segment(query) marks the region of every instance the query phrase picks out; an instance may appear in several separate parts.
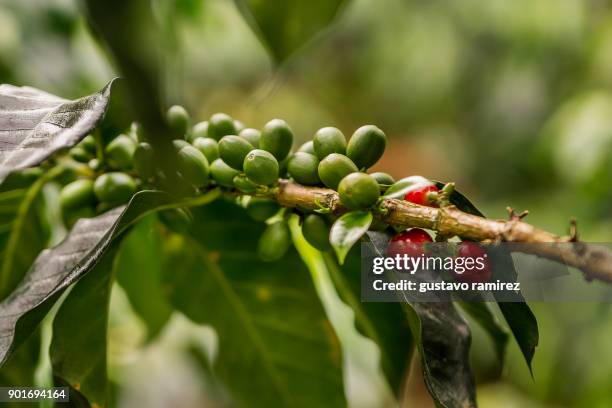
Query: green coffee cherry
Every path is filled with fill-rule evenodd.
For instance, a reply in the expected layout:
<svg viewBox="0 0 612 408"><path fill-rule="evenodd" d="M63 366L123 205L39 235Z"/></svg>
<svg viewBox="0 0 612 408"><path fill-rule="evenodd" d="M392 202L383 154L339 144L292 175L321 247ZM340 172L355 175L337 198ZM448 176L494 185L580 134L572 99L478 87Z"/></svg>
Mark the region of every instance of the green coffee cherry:
<svg viewBox="0 0 612 408"><path fill-rule="evenodd" d="M246 126L242 122L238 120L234 120L234 126L236 130L236 134L240 134L239 133L246 128Z"/></svg>
<svg viewBox="0 0 612 408"><path fill-rule="evenodd" d="M278 119L273 119L266 124L262 132L259 144L260 148L269 152L279 161L281 161L286 158L290 151L293 143L293 133L285 121Z"/></svg>
<svg viewBox="0 0 612 408"><path fill-rule="evenodd" d="M133 156L136 148L136 144L134 140L125 134L120 134L106 146L105 153L108 163L113 169L122 170L131 168L133 163Z"/></svg>
<svg viewBox="0 0 612 408"><path fill-rule="evenodd" d="M207 159L210 164L219 157L219 153L218 144L216 140L208 138L199 137L193 140L192 145L203 153Z"/></svg>
<svg viewBox="0 0 612 408"><path fill-rule="evenodd" d="M239 171L236 170L227 165L222 159L217 159L212 162L210 167L210 171L213 178L218 185L226 187L233 188L234 187L233 180L235 176L239 174Z"/></svg>
<svg viewBox="0 0 612 408"><path fill-rule="evenodd" d="M329 188L336 190L341 180L350 173L357 172L358 170L357 166L346 156L336 153L332 153L322 160L320 162L318 168L318 175L323 184Z"/></svg>
<svg viewBox="0 0 612 408"><path fill-rule="evenodd" d="M176 150L177 152L181 149L186 146L190 146L190 145L187 141L180 139L176 139L172 141L173 146Z"/></svg>
<svg viewBox="0 0 612 408"><path fill-rule="evenodd" d="M261 134L259 130L251 128L245 128L239 132L239 136L247 140L254 148L258 148L260 140Z"/></svg>
<svg viewBox="0 0 612 408"><path fill-rule="evenodd" d="M62 210L67 211L94 204L96 200L94 192L94 181L87 179L79 179L72 182L63 187L60 193L60 203Z"/></svg>
<svg viewBox="0 0 612 408"><path fill-rule="evenodd" d="M99 160L95 158L93 159L91 159L88 163L88 167L92 170L97 172L97 171L101 170L102 166Z"/></svg>
<svg viewBox="0 0 612 408"><path fill-rule="evenodd" d="M308 141L300 146L298 150L298 152L303 152L312 154L316 156L316 151L315 153L313 141Z"/></svg>
<svg viewBox="0 0 612 408"><path fill-rule="evenodd" d="M185 108L179 105L173 105L167 110L166 115L166 119L171 131L174 138L184 139L188 132L190 127L190 117L188 113Z"/></svg>
<svg viewBox="0 0 612 408"><path fill-rule="evenodd" d="M234 186L240 191L248 194L255 193L257 189L257 185L249 179L244 175L240 174L234 177L233 182Z"/></svg>
<svg viewBox="0 0 612 408"><path fill-rule="evenodd" d="M159 213L159 218L162 223L172 231L183 234L189 231L193 223L193 216L188 209L180 208L173 208L175 209L164 210Z"/></svg>
<svg viewBox="0 0 612 408"><path fill-rule="evenodd" d="M315 214L310 214L305 217L302 226L302 232L305 238L312 246L321 251L326 251L332 248L329 239L330 228L324 218Z"/></svg>
<svg viewBox="0 0 612 408"><path fill-rule="evenodd" d="M301 184L308 185L315 185L320 183L318 172L319 161L316 156L309 153L301 152L297 152L291 156L287 166L288 172L295 181Z"/></svg>
<svg viewBox="0 0 612 408"><path fill-rule="evenodd" d="M364 173L356 172L350 174L343 178L338 187L338 191L341 203L348 208L353 209L365 209L374 205L380 196L379 185L373 177Z"/></svg>
<svg viewBox="0 0 612 408"><path fill-rule="evenodd" d="M151 145L145 142L138 145L134 153L134 166L138 174L142 179L147 180L155 176L156 168L156 162L155 155L153 149Z"/></svg>
<svg viewBox="0 0 612 408"><path fill-rule="evenodd" d="M223 136L230 135L236 135L237 133L235 125L233 119L229 115L222 113L216 113L211 116L209 120L208 131L208 136L216 140L220 140Z"/></svg>
<svg viewBox="0 0 612 408"><path fill-rule="evenodd" d="M74 160L81 163L87 163L91 158L92 157L84 148L77 146L78 147L73 147L69 152L70 157Z"/></svg>
<svg viewBox="0 0 612 408"><path fill-rule="evenodd" d="M347 143L344 134L338 129L334 127L324 127L316 132L313 139L313 146L317 156L321 160L332 153L346 154Z"/></svg>
<svg viewBox="0 0 612 408"><path fill-rule="evenodd" d="M198 138L209 138L208 134L209 122L207 121L203 121L194 125L189 135L188 140L192 143Z"/></svg>
<svg viewBox="0 0 612 408"><path fill-rule="evenodd" d="M233 168L242 171L245 158L250 151L253 150L253 146L245 139L234 135L226 135L218 142L219 155L223 161Z"/></svg>
<svg viewBox="0 0 612 408"><path fill-rule="evenodd" d="M143 128L141 124L137 122L132 122L130 128L129 136L138 143L142 143L147 141L144 132Z"/></svg>
<svg viewBox="0 0 612 408"><path fill-rule="evenodd" d="M91 155L95 155L96 153L96 141L93 135L87 135L86 137L81 140L81 142L79 142L77 146L82 148L88 153Z"/></svg>
<svg viewBox="0 0 612 408"><path fill-rule="evenodd" d="M251 197L247 204L246 209L248 215L254 220L263 222L278 213L280 207L278 203L272 199L256 197Z"/></svg>
<svg viewBox="0 0 612 408"><path fill-rule="evenodd" d="M111 172L100 175L95 181L94 186L94 193L99 201L111 205L118 205L123 204L129 201L136 191L136 184L133 178L124 173L118 172Z"/></svg>
<svg viewBox="0 0 612 408"><path fill-rule="evenodd" d="M208 183L209 175L209 164L203 153L191 145L188 145L181 148L178 152L178 168L180 173L186 181L196 187L203 187Z"/></svg>
<svg viewBox="0 0 612 408"><path fill-rule="evenodd" d="M377 162L383 154L386 146L386 136L383 131L373 125L365 125L356 130L349 141L347 147L347 155L360 169L364 169L368 168Z"/></svg>
<svg viewBox="0 0 612 408"><path fill-rule="evenodd" d="M279 176L279 164L273 155L265 150L256 149L249 152L245 159L243 166L246 176L252 181L258 184L265 185L270 185L276 182Z"/></svg>
<svg viewBox="0 0 612 408"><path fill-rule="evenodd" d="M291 244L290 232L287 224L285 220L276 222L267 226L259 240L258 249L258 254L261 259L266 262L270 262L278 260L284 256Z"/></svg>
<svg viewBox="0 0 612 408"><path fill-rule="evenodd" d="M394 178L390 175L386 173L382 172L376 172L370 174L378 183L380 185L390 186L391 185L395 183L395 182Z"/></svg>

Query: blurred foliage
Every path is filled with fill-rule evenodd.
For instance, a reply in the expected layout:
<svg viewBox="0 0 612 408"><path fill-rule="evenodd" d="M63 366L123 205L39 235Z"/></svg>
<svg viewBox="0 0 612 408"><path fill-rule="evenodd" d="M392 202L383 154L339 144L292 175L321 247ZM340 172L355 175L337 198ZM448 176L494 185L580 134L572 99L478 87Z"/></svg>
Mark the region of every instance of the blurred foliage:
<svg viewBox="0 0 612 408"><path fill-rule="evenodd" d="M399 178L416 173L442 180L456 180L486 214L502 217L505 204L531 209L531 221L562 234L570 216L577 216L584 238L608 242L612 236L612 3L599 0L506 0L477 1L355 0L346 5L333 28L327 31L324 41L309 42L284 65L277 69L265 49L231 0L156 0L154 11L173 44L165 54L165 102L185 104L200 120L217 111L225 111L256 128L273 117L284 117L294 129L300 143L321 127L333 124L349 134L361 124L374 122L390 136L390 148L378 168ZM612 332L609 307L596 305L538 305L536 312L541 322L541 344L534 360L535 382L530 379L515 345L510 348L503 382L481 387L480 403L491 406L503 399L525 406L549 403L571 406L606 406L612 404L608 381L612 374L612 355L607 346ZM68 98L95 92L116 73L87 26L78 0L0 0L0 82L35 86ZM477 374L487 372L495 358L492 352L490 358L472 355ZM487 354L485 333L474 333L475 350ZM276 55L287 55L286 45L280 44ZM485 375L477 376L484 381L493 381ZM282 29L270 25L270 33ZM599 358L590 358L595 349Z"/></svg>

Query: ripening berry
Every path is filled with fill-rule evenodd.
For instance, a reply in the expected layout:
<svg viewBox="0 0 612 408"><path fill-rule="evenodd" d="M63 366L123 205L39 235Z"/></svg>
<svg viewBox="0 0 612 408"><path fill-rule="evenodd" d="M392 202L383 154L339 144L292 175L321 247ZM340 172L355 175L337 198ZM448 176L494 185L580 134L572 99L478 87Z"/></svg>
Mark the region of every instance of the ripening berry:
<svg viewBox="0 0 612 408"><path fill-rule="evenodd" d="M133 178L127 174L119 172L111 172L100 175L95 181L94 186L94 193L100 202L112 205L118 205L123 204L129 201L136 191L136 184Z"/></svg>
<svg viewBox="0 0 612 408"><path fill-rule="evenodd" d="M316 156L316 151L315 153L313 141L309 141L307 142L306 142L299 147L297 151L299 152L303 152L312 154Z"/></svg>
<svg viewBox="0 0 612 408"><path fill-rule="evenodd" d="M367 174L358 172L355 172L348 175L342 179L338 186L338 193L342 204L349 209L365 209L370 207L376 203L380 195L379 186L374 178Z"/></svg>
<svg viewBox="0 0 612 408"><path fill-rule="evenodd" d="M284 160L288 155L291 149L293 142L293 132L285 121L280 119L273 119L266 124L261 134L260 140L259 142L260 148L269 152L279 161Z"/></svg>
<svg viewBox="0 0 612 408"><path fill-rule="evenodd" d="M93 204L96 200L93 188L94 184L92 180L86 179L79 179L70 183L63 187L60 193L60 204L63 211L72 210L76 208Z"/></svg>
<svg viewBox="0 0 612 408"><path fill-rule="evenodd" d="M336 153L332 153L320 161L318 168L318 175L323 184L329 188L336 190L341 180L349 174L354 172L358 172L357 166L346 156Z"/></svg>
<svg viewBox="0 0 612 408"><path fill-rule="evenodd" d="M188 145L183 147L179 150L177 155L178 157L177 161L178 169L182 177L190 184L196 187L200 187L204 186L208 183L210 170L208 161L202 152L190 145Z"/></svg>
<svg viewBox="0 0 612 408"><path fill-rule="evenodd" d="M387 250L387 256L403 255L407 255L410 257L418 257L427 253L426 244L433 242L432 238L425 230L418 228L413 228L404 231L394 236L390 241Z"/></svg>
<svg viewBox="0 0 612 408"><path fill-rule="evenodd" d="M243 130L246 128L246 127L243 122L240 121L235 119L234 122L234 126L236 130L236 134L238 134Z"/></svg>
<svg viewBox="0 0 612 408"><path fill-rule="evenodd" d="M259 130L251 128L245 128L240 131L238 135L246 140L255 148L259 148L259 144L261 135L261 133Z"/></svg>
<svg viewBox="0 0 612 408"><path fill-rule="evenodd" d="M457 246L457 257L464 258L463 265L462 267L457 266L451 272L454 278L459 282L474 283L482 283L487 282L490 280L492 273L492 269L487 257L487 252L481 245L475 242L463 241ZM473 261L468 261L470 259Z"/></svg>
<svg viewBox="0 0 612 408"><path fill-rule="evenodd" d="M302 226L302 232L304 237L309 244L321 251L326 251L332 248L329 239L330 227L322 216L315 214L309 214L304 219Z"/></svg>
<svg viewBox="0 0 612 408"><path fill-rule="evenodd" d="M132 122L130 126L129 136L137 143L142 143L147 141L143 127L140 123L136 122Z"/></svg>
<svg viewBox="0 0 612 408"><path fill-rule="evenodd" d="M211 163L210 170L212 177L218 185L225 187L234 188L233 180L235 176L239 174L239 171L234 169L226 164L221 158L215 160Z"/></svg>
<svg viewBox="0 0 612 408"><path fill-rule="evenodd" d="M169 127L171 131L173 138L177 138L184 139L187 134L190 127L190 117L188 113L185 108L179 105L173 105L167 110L166 115L166 120Z"/></svg>
<svg viewBox="0 0 612 408"><path fill-rule="evenodd" d="M382 156L386 146L386 136L382 130L373 125L366 125L359 128L354 132L347 145L347 156L356 164L359 169L367 169L378 161Z"/></svg>
<svg viewBox="0 0 612 408"><path fill-rule="evenodd" d="M320 183L318 172L319 161L315 155L303 152L297 152L290 157L287 165L287 169L291 177L297 182L304 185L315 185Z"/></svg>
<svg viewBox="0 0 612 408"><path fill-rule="evenodd" d="M124 134L120 134L111 141L105 148L105 155L108 163L113 169L122 170L131 169L133 162L133 156L136 149L136 142L130 137Z"/></svg>
<svg viewBox="0 0 612 408"><path fill-rule="evenodd" d="M84 148L77 146L70 149L69 154L72 159L78 162L83 163L87 163L92 157L92 155L87 152Z"/></svg>
<svg viewBox="0 0 612 408"><path fill-rule="evenodd" d="M278 260L284 256L291 244L291 238L289 228L286 221L282 220L274 223L267 226L260 238L257 251L260 259L266 262L270 262Z"/></svg>
<svg viewBox="0 0 612 408"><path fill-rule="evenodd" d="M214 113L210 118L208 122L208 136L216 140L220 140L223 136L230 135L236 135L237 133L234 121L230 116L224 113Z"/></svg>
<svg viewBox="0 0 612 408"><path fill-rule="evenodd" d="M277 214L280 208L279 204L274 200L266 198L256 197L251 197L246 206L246 210L248 215L253 219L257 221L265 221L276 214Z"/></svg>
<svg viewBox="0 0 612 408"><path fill-rule="evenodd" d="M224 162L236 170L242 170L244 161L248 153L255 148L245 139L234 135L225 135L218 143L219 155Z"/></svg>
<svg viewBox="0 0 612 408"><path fill-rule="evenodd" d="M378 183L380 185L386 186L390 186L395 183L395 182L394 178L390 175L386 173L382 172L376 172L370 174Z"/></svg>
<svg viewBox="0 0 612 408"><path fill-rule="evenodd" d="M427 197L429 192L438 192L439 190L434 184L422 186L409 192L404 196L404 200L411 202L415 204L434 207L439 206L434 202L429 201Z"/></svg>
<svg viewBox="0 0 612 408"><path fill-rule="evenodd" d="M255 149L250 151L244 160L243 166L246 176L252 181L261 185L270 185L277 182L279 175L279 164L273 155L267 151L259 149Z"/></svg>
<svg viewBox="0 0 612 408"><path fill-rule="evenodd" d="M325 127L318 130L315 134L313 140L313 147L319 160L323 159L327 156L332 153L346 154L347 143L344 134L338 129L334 127Z"/></svg>
<svg viewBox="0 0 612 408"><path fill-rule="evenodd" d="M189 142L192 142L198 138L209 138L208 131L209 126L209 122L207 121L202 121L194 125L190 133L188 138Z"/></svg>
<svg viewBox="0 0 612 408"><path fill-rule="evenodd" d="M203 153L207 159L210 164L219 157L219 152L218 145L217 141L211 138L205 137L207 138L200 137L193 139L192 145Z"/></svg>

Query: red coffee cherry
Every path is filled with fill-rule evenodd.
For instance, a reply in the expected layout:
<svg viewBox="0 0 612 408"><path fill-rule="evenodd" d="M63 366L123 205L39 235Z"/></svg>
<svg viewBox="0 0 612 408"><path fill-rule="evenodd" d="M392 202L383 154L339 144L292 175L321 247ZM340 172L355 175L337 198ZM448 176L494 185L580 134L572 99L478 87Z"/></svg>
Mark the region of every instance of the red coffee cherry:
<svg viewBox="0 0 612 408"><path fill-rule="evenodd" d="M404 197L405 200L411 202L415 204L434 207L438 207L439 206L435 203L430 202L427 198L427 194L430 192L439 192L439 188L432 184L433 185L427 185L414 190L408 192Z"/></svg>
<svg viewBox="0 0 612 408"><path fill-rule="evenodd" d="M399 233L390 240L387 250L387 256L403 255L407 255L411 257L418 257L427 253L425 244L433 242L431 237L425 230L418 228L412 228Z"/></svg>
<svg viewBox="0 0 612 408"><path fill-rule="evenodd" d="M460 266L456 264L452 274L457 281L468 283L482 283L487 282L490 280L492 273L492 269L487 257L487 254L485 250L482 246L475 242L464 241L459 244L457 250L457 258L463 258L462 265Z"/></svg>

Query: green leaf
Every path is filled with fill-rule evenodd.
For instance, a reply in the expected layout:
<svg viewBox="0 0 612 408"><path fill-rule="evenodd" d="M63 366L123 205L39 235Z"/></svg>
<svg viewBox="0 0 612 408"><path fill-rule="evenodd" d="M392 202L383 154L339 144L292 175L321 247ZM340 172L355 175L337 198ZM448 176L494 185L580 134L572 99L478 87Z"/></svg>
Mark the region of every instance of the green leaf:
<svg viewBox="0 0 612 408"><path fill-rule="evenodd" d="M414 345L407 320L400 304L392 303L360 302L361 277L358 272L361 268L360 248L355 247L349 252L346 263L341 267L334 256L328 252L320 252L306 241L302 234L301 228L297 219L291 222L293 239L295 246L303 260L311 272L315 285L323 285L323 282L330 280L341 300L353 310L356 328L359 333L375 342L380 351L380 361L382 369L391 388L399 398L410 366ZM325 288L319 288L319 296L322 297L321 292L325 292Z"/></svg>
<svg viewBox="0 0 612 408"><path fill-rule="evenodd" d="M228 202L217 202L193 210L195 220L192 238L175 235L167 242L165 268L173 306L197 323L210 325L216 330L219 341L218 356L213 365L215 371L231 392L238 406L259 407L281 406L304 407L324 406L341 407L346 405L342 377L342 355L337 337L323 310L308 271L292 248L280 261L266 263L259 260L256 253L257 241L266 224L251 221L244 210Z"/></svg>
<svg viewBox="0 0 612 408"><path fill-rule="evenodd" d="M4 248L0 253L0 299L4 299L19 283L38 254L46 247L49 236L49 232L41 221L37 210L41 203L41 191L45 184L60 173L60 169L56 168L45 173L35 181L25 190L8 190L0 193L0 247Z"/></svg>
<svg viewBox="0 0 612 408"><path fill-rule="evenodd" d="M8 174L16 170L34 166L40 163L59 150L73 146L94 129L105 113L114 81L110 81L100 92L72 101L61 98L31 87L18 87L10 85L0 85L0 132L3 142L0 146L0 182L4 180Z"/></svg>
<svg viewBox="0 0 612 408"><path fill-rule="evenodd" d="M532 374L532 362L536 348L539 342L539 333L537 319L527 304L523 302L499 302L498 305L505 319L513 334L525 359L529 369Z"/></svg>
<svg viewBox="0 0 612 408"><path fill-rule="evenodd" d="M334 223L330 231L330 242L336 254L341 265L343 264L346 256L351 248L368 230L372 222L373 218L372 213L365 211L354 211L345 214L338 218Z"/></svg>
<svg viewBox="0 0 612 408"><path fill-rule="evenodd" d="M406 300L402 303L409 322L411 330L420 353L424 379L427 387L437 405L445 407L466 407L476 406L475 395L475 384L469 361L469 349L471 341L470 328L457 311L449 296L446 302L435 302L419 303ZM369 232L368 237L379 256L384 256L389 238L385 233ZM442 292L438 296L445 296Z"/></svg>
<svg viewBox="0 0 612 408"><path fill-rule="evenodd" d="M329 272L340 296L354 311L356 327L360 333L374 341L380 349L382 370L392 390L400 398L410 366L414 347L414 343L407 318L400 303L384 302L361 302L361 278L360 274L361 264L360 252L358 248L353 248L349 253L343 266L339 266L335 258L329 253L323 255Z"/></svg>
<svg viewBox="0 0 612 408"><path fill-rule="evenodd" d="M266 46L274 60L279 63L286 59L332 23L343 6L344 0L313 0L306 2L298 0L286 0L281 2L270 0L235 0L237 7L260 40Z"/></svg>
<svg viewBox="0 0 612 408"><path fill-rule="evenodd" d="M409 192L420 188L426 186L431 185L432 181L429 180L421 176L411 176L404 178L397 181L387 189L383 195L384 198L402 199Z"/></svg>
<svg viewBox="0 0 612 408"><path fill-rule="evenodd" d="M86 400L84 406L107 407L109 382L107 376L107 334L108 312L112 281L112 264L117 248L110 248L91 271L75 284L61 305L53 321L53 336L49 351L55 386L69 386L71 404L79 406L76 402Z"/></svg>
<svg viewBox="0 0 612 408"><path fill-rule="evenodd" d="M25 342L19 348L7 361L0 370L0 386L11 386L32 387L35 382L34 377L40 354L41 340L40 331L36 329L36 332ZM16 403L15 406L21 405Z"/></svg>
<svg viewBox="0 0 612 408"><path fill-rule="evenodd" d="M476 301L467 301L465 302L460 302L460 307L473 318L488 334L494 346L500 372L504 362L505 353L509 335L504 327L500 323L492 312L487 303Z"/></svg>
<svg viewBox="0 0 612 408"><path fill-rule="evenodd" d="M14 348L24 341L39 323L64 290L79 279L93 267L115 238L143 216L159 210L207 203L218 197L219 191L213 190L206 194L189 200L175 201L167 193L152 191L143 191L136 194L127 206L115 208L95 218L79 220L63 242L52 248L44 250L36 259L24 278L13 292L0 303L0 364L4 363Z"/></svg>
<svg viewBox="0 0 612 408"><path fill-rule="evenodd" d="M539 339L539 333L537 319L521 295L505 291L506 292L493 292L499 307L524 357L530 371L532 373L532 362ZM496 278L506 282L515 282L517 278L513 261L511 255L507 249L501 248L495 250L488 248L489 259L494 266L493 270L497 271ZM483 213L478 210L465 196L454 189L449 201L462 211L478 216L484 217ZM492 341L497 344L500 338L499 334L490 332L488 327L477 319L482 326L491 336ZM436 182L437 188L442 188L444 183ZM500 270L505 276L499 276Z"/></svg>
<svg viewBox="0 0 612 408"><path fill-rule="evenodd" d="M114 272L117 281L123 288L135 312L141 317L147 328L149 341L158 334L169 318L172 312L171 306L167 301L162 289L162 275L160 255L162 250L162 243L159 226L154 215L149 215L136 225L122 241L115 261Z"/></svg>

